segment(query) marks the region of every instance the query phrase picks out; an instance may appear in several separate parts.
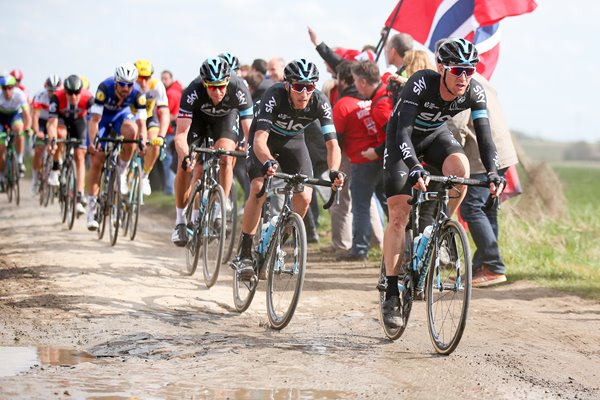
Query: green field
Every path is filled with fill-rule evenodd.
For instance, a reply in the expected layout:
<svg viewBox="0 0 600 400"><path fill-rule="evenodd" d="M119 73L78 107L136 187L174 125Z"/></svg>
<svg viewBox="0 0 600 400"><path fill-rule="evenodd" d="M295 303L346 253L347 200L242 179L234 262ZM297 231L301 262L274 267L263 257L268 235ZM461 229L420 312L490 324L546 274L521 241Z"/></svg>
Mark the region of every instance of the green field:
<svg viewBox="0 0 600 400"><path fill-rule="evenodd" d="M600 300L600 247L598 242L600 235L600 166L596 164L573 164L561 163L552 165L562 184L566 199L566 208L563 218L542 218L532 221L517 216L513 213L500 214L500 246L507 268L507 274L510 281L525 279L534 281L543 285ZM560 190L560 188L548 188L548 190Z"/></svg>

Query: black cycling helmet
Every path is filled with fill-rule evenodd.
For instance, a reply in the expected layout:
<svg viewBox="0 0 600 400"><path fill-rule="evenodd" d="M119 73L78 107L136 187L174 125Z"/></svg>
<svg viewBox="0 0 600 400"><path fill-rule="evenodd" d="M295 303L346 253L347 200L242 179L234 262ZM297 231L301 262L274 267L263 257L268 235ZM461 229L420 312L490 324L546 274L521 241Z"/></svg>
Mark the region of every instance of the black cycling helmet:
<svg viewBox="0 0 600 400"><path fill-rule="evenodd" d="M64 83L64 87L67 91L72 92L80 92L83 87L83 81L76 75L70 75L65 79Z"/></svg>
<svg viewBox="0 0 600 400"><path fill-rule="evenodd" d="M45 84L48 89L56 90L57 89L61 86L62 82L61 78L58 75L54 74L55 75L51 75L46 79Z"/></svg>
<svg viewBox="0 0 600 400"><path fill-rule="evenodd" d="M305 59L297 59L287 64L284 70L284 80L288 82L309 82L316 83L319 78L319 73L317 68L314 63L310 62Z"/></svg>
<svg viewBox="0 0 600 400"><path fill-rule="evenodd" d="M443 65L458 65L475 67L479 61L479 57L478 52L472 42L462 38L451 38L443 41L438 48L436 58L439 63Z"/></svg>
<svg viewBox="0 0 600 400"><path fill-rule="evenodd" d="M229 66L232 71L236 71L239 69L240 65L239 59L234 55L228 52L224 52L219 55L219 57L223 58L227 62Z"/></svg>
<svg viewBox="0 0 600 400"><path fill-rule="evenodd" d="M218 82L223 81L231 77L231 70L227 61L226 62L223 58L217 57L207 59L201 66L200 69L200 76L204 82Z"/></svg>

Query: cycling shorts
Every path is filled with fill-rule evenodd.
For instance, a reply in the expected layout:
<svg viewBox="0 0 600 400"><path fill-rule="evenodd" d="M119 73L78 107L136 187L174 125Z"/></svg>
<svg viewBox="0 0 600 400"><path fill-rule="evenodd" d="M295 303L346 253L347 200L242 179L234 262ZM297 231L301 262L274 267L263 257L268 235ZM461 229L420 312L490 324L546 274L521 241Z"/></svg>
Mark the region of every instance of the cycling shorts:
<svg viewBox="0 0 600 400"><path fill-rule="evenodd" d="M290 174L300 173L313 178L313 171L311 159L305 141L304 134L300 134L290 137L286 137L272 133L268 137L267 145L271 153L276 159L279 164L278 171ZM251 146L246 160L246 165L249 177L252 180L263 176L262 169L263 164L259 161L254 152L253 146Z"/></svg>
<svg viewBox="0 0 600 400"><path fill-rule="evenodd" d="M238 136L239 129L237 113L233 112L221 117L210 117L199 112L194 114L187 138L188 145L200 139L211 138L215 142L220 139L223 138L229 139L238 144L239 137Z"/></svg>

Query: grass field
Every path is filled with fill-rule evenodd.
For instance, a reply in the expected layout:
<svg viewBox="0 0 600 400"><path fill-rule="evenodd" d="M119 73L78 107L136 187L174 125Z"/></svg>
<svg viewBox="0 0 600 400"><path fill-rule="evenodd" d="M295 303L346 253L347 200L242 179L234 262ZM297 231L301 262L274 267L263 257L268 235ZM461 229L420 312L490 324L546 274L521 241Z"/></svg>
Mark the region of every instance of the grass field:
<svg viewBox="0 0 600 400"><path fill-rule="evenodd" d="M600 248L598 241L600 234L600 164L576 164L558 163L551 165L563 184L567 202L567 209L564 217L559 220L553 219L545 219L537 221L529 221L501 214L500 231L500 246L507 268L508 277L511 281L523 279L532 280L544 285L600 300Z"/></svg>

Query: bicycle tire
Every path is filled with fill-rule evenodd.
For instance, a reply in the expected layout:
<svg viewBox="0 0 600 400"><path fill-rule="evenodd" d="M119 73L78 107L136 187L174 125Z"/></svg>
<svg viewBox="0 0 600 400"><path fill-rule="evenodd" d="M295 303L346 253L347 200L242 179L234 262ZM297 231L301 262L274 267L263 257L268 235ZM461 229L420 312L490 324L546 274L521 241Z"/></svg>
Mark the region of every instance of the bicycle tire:
<svg viewBox="0 0 600 400"><path fill-rule="evenodd" d="M99 225L97 233L99 241L103 238L106 228L106 204L108 200L108 185L109 185L106 167L102 169L101 175L99 193L97 198L96 211L96 219Z"/></svg>
<svg viewBox="0 0 600 400"><path fill-rule="evenodd" d="M227 207L226 214L225 237L224 254L222 259L222 263L225 264L229 261L233 253L235 242L234 238L237 237L237 233L238 217L237 212L238 208L237 195L237 189L235 179L232 183L229 198L229 203L231 204L231 208Z"/></svg>
<svg viewBox="0 0 600 400"><path fill-rule="evenodd" d="M12 189L13 193L12 197L13 197L17 206L20 204L20 189L19 182L20 178L19 173L20 175L18 160L14 153L11 162L12 160L11 176L12 174Z"/></svg>
<svg viewBox="0 0 600 400"><path fill-rule="evenodd" d="M444 355L451 354L459 344L465 329L471 297L471 262L469 244L464 228L455 220L447 220L442 227L439 238L439 243L433 251L426 283L428 329L433 346L437 353ZM447 262L442 265L440 258L441 251L447 251Z"/></svg>
<svg viewBox="0 0 600 400"><path fill-rule="evenodd" d="M410 275L399 277L400 305L402 309L403 326L396 328L389 327L384 323L383 314L383 304L385 300L385 289L383 286L385 284L386 271L383 257L380 266L380 279L378 284L379 292L379 317L382 328L386 337L393 341L399 339L403 334L406 329L412 308L413 300L413 288L412 279ZM400 292L400 284L402 284L402 289Z"/></svg>
<svg viewBox="0 0 600 400"><path fill-rule="evenodd" d="M141 164L137 163L133 171L133 176L131 180L130 191L130 195L131 203L127 206L128 214L129 236L130 240L134 240L136 236L137 232L138 223L141 204L142 194L141 182L142 168Z"/></svg>
<svg viewBox="0 0 600 400"><path fill-rule="evenodd" d="M59 208L60 209L61 223L65 223L67 219L68 209L67 191L66 184L66 180L67 166L68 165L64 164L59 171L59 185L57 188Z"/></svg>
<svg viewBox="0 0 600 400"><path fill-rule="evenodd" d="M66 192L67 196L67 201L68 211L67 215L68 229L71 230L73 229L76 214L77 198L77 187L76 166L74 160L70 159L68 164L66 182L67 188Z"/></svg>
<svg viewBox="0 0 600 400"><path fill-rule="evenodd" d="M223 189L220 185L216 185L211 190L209 196L208 206L202 218L203 263L203 274L205 283L208 288L212 287L215 283L218 277L224 251L226 228L226 208L225 197Z"/></svg>
<svg viewBox="0 0 600 400"><path fill-rule="evenodd" d="M267 313L270 324L273 329L280 330L286 327L292 319L302 291L306 269L307 251L307 243L305 227L302 219L297 213L291 212L286 218L276 236L271 240L275 241L270 244L267 277ZM290 259L285 258L290 255Z"/></svg>
<svg viewBox="0 0 600 400"><path fill-rule="evenodd" d="M242 313L248 309L255 295L259 280L256 275L249 280L242 280L236 269L234 267L233 278L233 294L234 306L237 312Z"/></svg>
<svg viewBox="0 0 600 400"><path fill-rule="evenodd" d="M116 244L118 237L121 216L122 202L120 188L120 174L116 170L111 174L108 194L109 228L109 235L111 247Z"/></svg>
<svg viewBox="0 0 600 400"><path fill-rule="evenodd" d="M188 222L188 241L185 246L186 256L186 263L187 273L190 277L195 273L199 259L199 255L202 238L200 234L201 230L201 221L200 214L200 210L196 219L193 218L193 209L196 208L197 210L201 207L203 195L203 189L201 185L197 184L194 189L186 207L186 219Z"/></svg>
<svg viewBox="0 0 600 400"><path fill-rule="evenodd" d="M13 168L13 160L15 156L13 152L7 148L6 164L6 171L5 188L7 196L8 202L12 204L13 196L13 172L12 174Z"/></svg>
<svg viewBox="0 0 600 400"><path fill-rule="evenodd" d="M50 155L46 152L44 152L42 168L40 180L40 206L47 207L49 203L51 191L50 185L48 183L49 174L52 167L51 159Z"/></svg>

